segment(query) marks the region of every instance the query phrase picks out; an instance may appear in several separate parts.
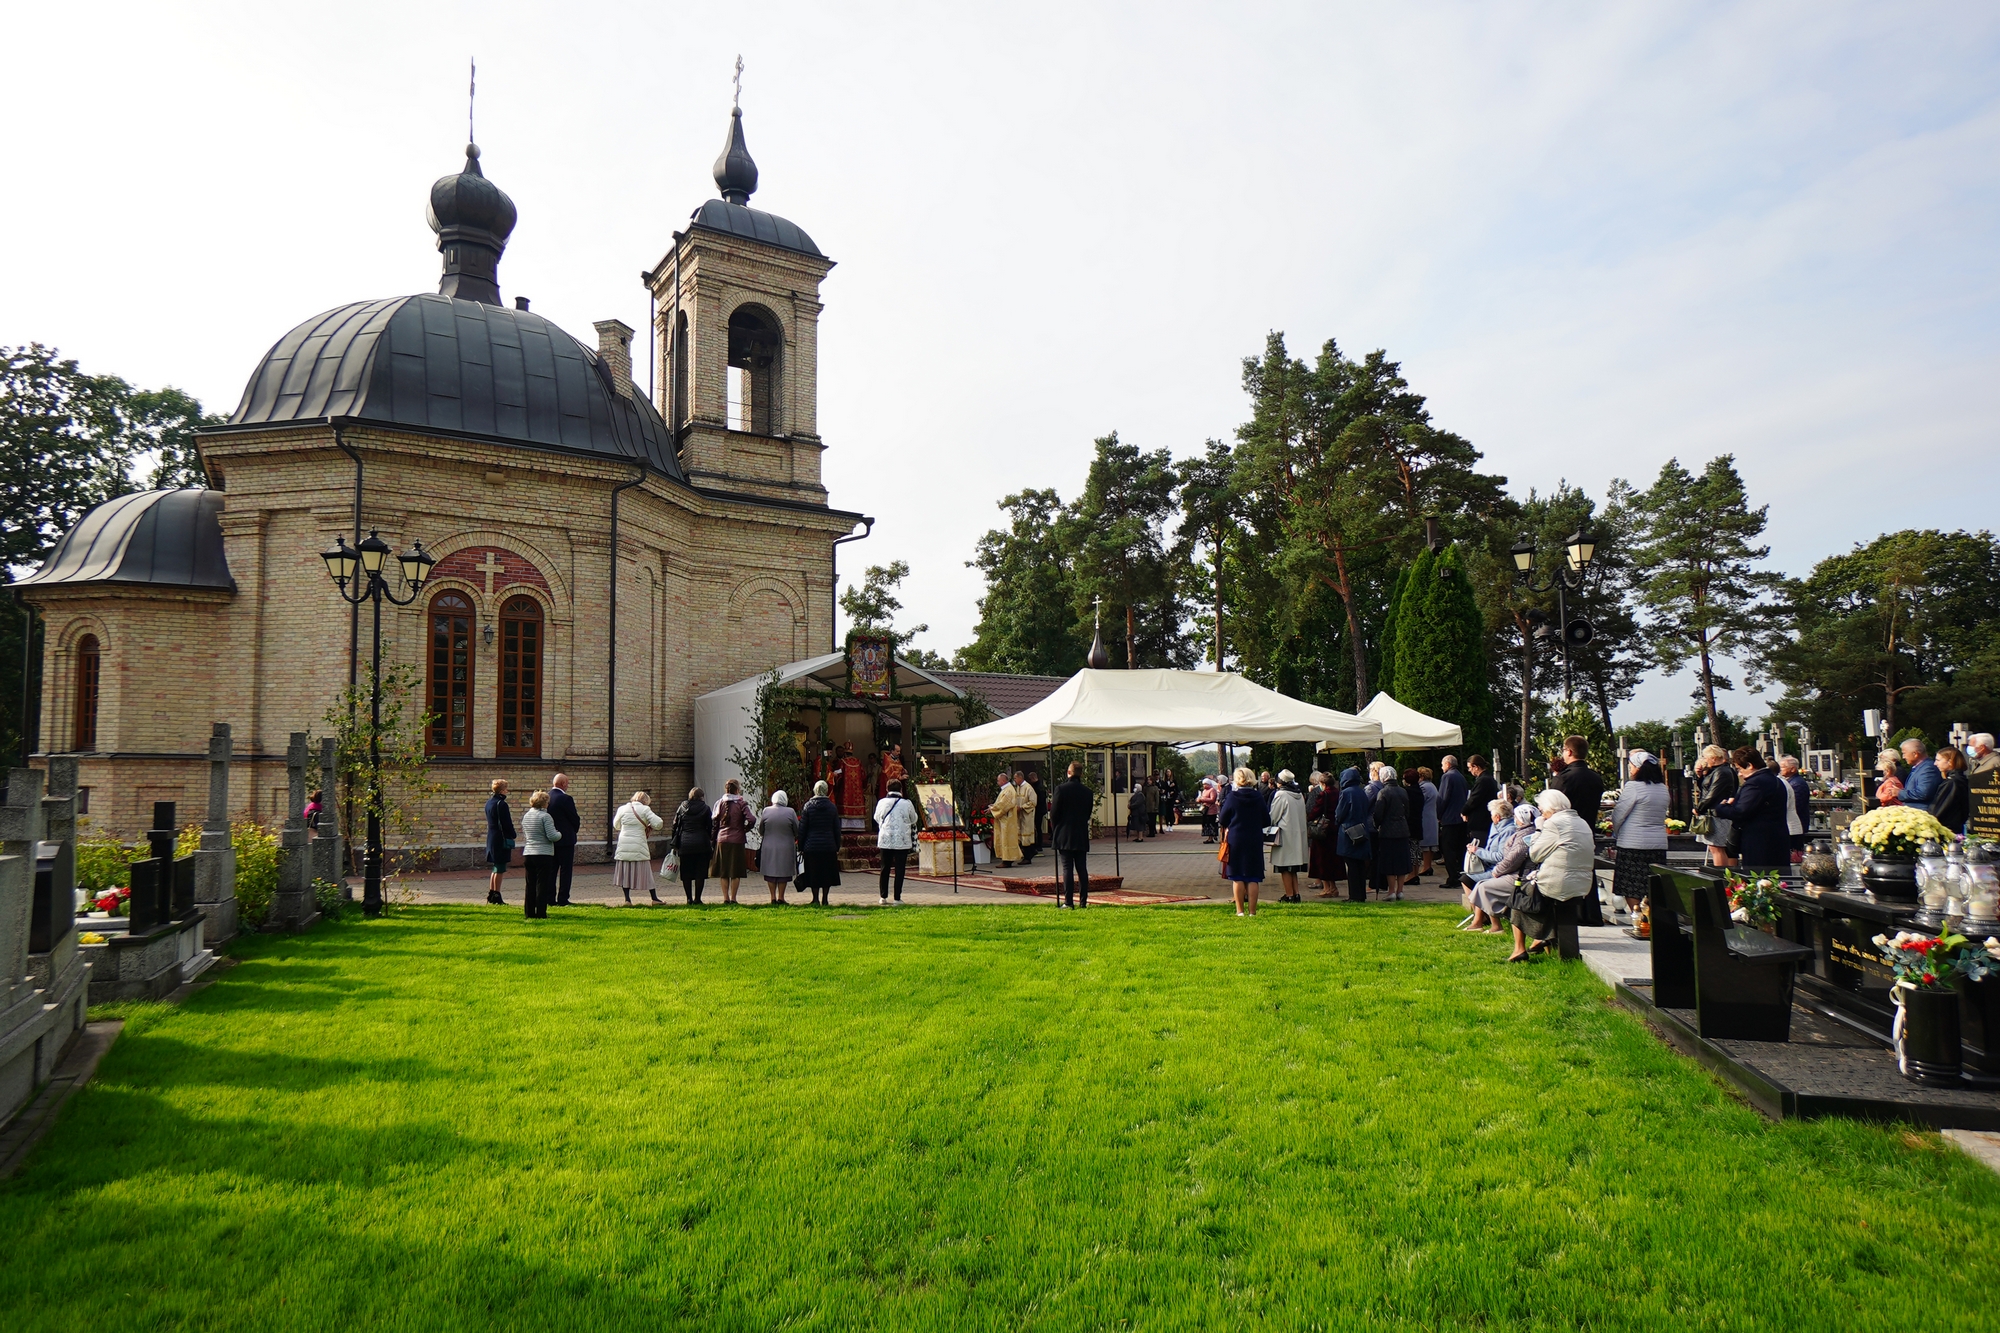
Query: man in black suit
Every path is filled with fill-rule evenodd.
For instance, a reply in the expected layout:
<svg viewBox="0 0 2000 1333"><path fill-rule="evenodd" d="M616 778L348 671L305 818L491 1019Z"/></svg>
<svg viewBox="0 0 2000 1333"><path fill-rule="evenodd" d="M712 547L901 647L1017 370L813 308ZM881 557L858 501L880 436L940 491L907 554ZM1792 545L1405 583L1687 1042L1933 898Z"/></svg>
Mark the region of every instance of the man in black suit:
<svg viewBox="0 0 2000 1333"><path fill-rule="evenodd" d="M1564 767L1561 773L1551 778L1549 785L1564 794L1569 800L1573 810L1583 818L1594 839L1600 835L1597 827L1605 781L1588 764L1588 741L1580 735L1565 738L1563 754ZM1588 926L1604 925L1599 896L1594 888L1579 901L1578 924Z"/></svg>
<svg viewBox="0 0 2000 1333"><path fill-rule="evenodd" d="M556 828L561 835L561 841L555 851L556 905L569 905L574 868L574 860L580 828L580 818L575 801L567 791L569 780L566 774L556 774L552 780L547 809Z"/></svg>
<svg viewBox="0 0 2000 1333"><path fill-rule="evenodd" d="M1069 764L1067 778L1056 787L1049 816L1050 838L1059 863L1062 888L1061 906L1065 908L1087 908L1089 885L1087 864L1094 799L1092 792L1080 779L1081 763Z"/></svg>

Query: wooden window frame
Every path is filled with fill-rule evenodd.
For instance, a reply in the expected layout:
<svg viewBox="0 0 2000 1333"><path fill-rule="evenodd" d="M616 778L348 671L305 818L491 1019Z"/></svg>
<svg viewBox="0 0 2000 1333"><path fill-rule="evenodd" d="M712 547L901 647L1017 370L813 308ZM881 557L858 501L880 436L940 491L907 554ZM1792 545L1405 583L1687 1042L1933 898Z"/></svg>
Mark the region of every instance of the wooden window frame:
<svg viewBox="0 0 2000 1333"><path fill-rule="evenodd" d="M425 677L425 709L436 716L425 732L426 752L431 755L464 756L472 755L476 659L474 648L476 609L469 594L453 589L443 589L433 595L426 604ZM440 708L439 648L438 621L441 615L463 620L463 682L443 681L447 688ZM448 738L451 730L450 685L462 684L464 732L462 744L439 742L440 728ZM449 660L452 651L447 630L445 670L460 665ZM459 605L439 609L450 598Z"/></svg>
<svg viewBox="0 0 2000 1333"><path fill-rule="evenodd" d="M99 717L102 679L102 645L94 634L86 634L77 641L75 668L75 704L72 732L72 751L95 752L98 748Z"/></svg>
<svg viewBox="0 0 2000 1333"><path fill-rule="evenodd" d="M496 662L496 757L517 759L540 758L545 727L547 636L548 612L535 597L514 593L505 598L499 611ZM523 626L532 626L533 661L523 668L520 646ZM509 736L525 734L530 738L526 743L508 744ZM510 706L521 709L510 717ZM518 725L525 716L526 726Z"/></svg>

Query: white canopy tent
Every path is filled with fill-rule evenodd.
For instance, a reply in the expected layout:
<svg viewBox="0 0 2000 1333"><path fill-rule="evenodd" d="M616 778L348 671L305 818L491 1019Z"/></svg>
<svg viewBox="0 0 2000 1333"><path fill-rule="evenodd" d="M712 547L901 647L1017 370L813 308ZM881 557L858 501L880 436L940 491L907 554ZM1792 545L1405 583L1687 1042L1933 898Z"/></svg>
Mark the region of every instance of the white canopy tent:
<svg viewBox="0 0 2000 1333"><path fill-rule="evenodd" d="M1328 749L1380 748L1383 728L1376 721L1302 702L1258 685L1237 674L1164 670L1084 670L1042 701L1018 714L952 734L950 747L955 754L1041 751L1056 748L1083 748L1139 743L1225 742L1230 744L1311 742Z"/></svg>
<svg viewBox="0 0 2000 1333"><path fill-rule="evenodd" d="M1464 744L1462 729L1457 725L1425 715L1397 701L1386 693L1379 693L1359 712L1358 717L1379 723L1382 734L1381 747L1389 749L1418 750L1460 746Z"/></svg>

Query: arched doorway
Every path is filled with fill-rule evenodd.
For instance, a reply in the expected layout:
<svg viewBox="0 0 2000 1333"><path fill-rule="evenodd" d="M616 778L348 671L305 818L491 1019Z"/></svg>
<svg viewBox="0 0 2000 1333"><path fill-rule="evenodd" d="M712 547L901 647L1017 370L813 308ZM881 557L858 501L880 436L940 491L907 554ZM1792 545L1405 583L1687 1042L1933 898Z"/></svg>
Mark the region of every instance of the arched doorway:
<svg viewBox="0 0 2000 1333"><path fill-rule="evenodd" d="M498 754L517 757L539 757L541 737L540 718L543 622L540 604L532 597L518 596L507 599L500 616L500 672L498 740Z"/></svg>
<svg viewBox="0 0 2000 1333"><path fill-rule="evenodd" d="M453 590L438 593L430 602L430 630L428 660L428 709L431 714L428 749L434 755L471 754L470 714L469 709L472 690L472 605L467 597Z"/></svg>

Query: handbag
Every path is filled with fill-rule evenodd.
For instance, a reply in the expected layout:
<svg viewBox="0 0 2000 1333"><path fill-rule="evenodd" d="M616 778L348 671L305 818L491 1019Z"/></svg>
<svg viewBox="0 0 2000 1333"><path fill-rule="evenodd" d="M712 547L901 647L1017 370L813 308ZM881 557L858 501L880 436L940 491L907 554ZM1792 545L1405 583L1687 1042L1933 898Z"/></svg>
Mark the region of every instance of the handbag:
<svg viewBox="0 0 2000 1333"><path fill-rule="evenodd" d="M1229 879L1228 852L1228 835L1225 830L1220 839L1220 847L1217 855L1218 873L1224 879Z"/></svg>
<svg viewBox="0 0 2000 1333"><path fill-rule="evenodd" d="M1547 900L1540 894L1538 886L1533 877L1517 884L1512 901L1512 909L1532 916L1544 914L1547 908Z"/></svg>
<svg viewBox="0 0 2000 1333"><path fill-rule="evenodd" d="M1698 814L1690 821L1689 832L1698 837L1704 837L1710 835L1713 830L1713 817L1709 814L1704 812Z"/></svg>
<svg viewBox="0 0 2000 1333"><path fill-rule="evenodd" d="M1358 843L1366 840L1370 831L1366 823L1356 823L1345 826L1341 831L1351 843Z"/></svg>

